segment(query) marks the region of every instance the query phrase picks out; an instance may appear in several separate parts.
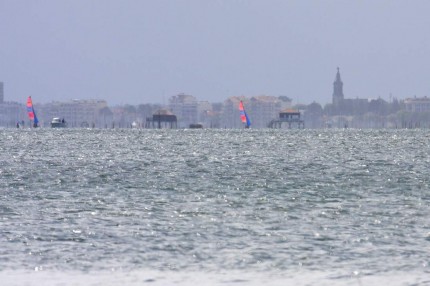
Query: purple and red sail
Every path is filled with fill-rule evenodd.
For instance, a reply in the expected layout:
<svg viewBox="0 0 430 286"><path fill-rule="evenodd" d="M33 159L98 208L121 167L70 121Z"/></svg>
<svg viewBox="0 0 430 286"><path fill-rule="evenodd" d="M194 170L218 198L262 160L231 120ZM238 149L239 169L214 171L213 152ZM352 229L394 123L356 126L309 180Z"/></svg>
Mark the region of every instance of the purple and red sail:
<svg viewBox="0 0 430 286"><path fill-rule="evenodd" d="M245 123L245 127L248 128L250 127L251 123L249 118L246 112L242 101L241 100L239 105L240 115L242 123Z"/></svg>
<svg viewBox="0 0 430 286"><path fill-rule="evenodd" d="M28 116L31 121L33 121L33 127L38 127L38 122L39 122L37 118L36 113L35 113L31 97L30 95L27 100L27 108Z"/></svg>

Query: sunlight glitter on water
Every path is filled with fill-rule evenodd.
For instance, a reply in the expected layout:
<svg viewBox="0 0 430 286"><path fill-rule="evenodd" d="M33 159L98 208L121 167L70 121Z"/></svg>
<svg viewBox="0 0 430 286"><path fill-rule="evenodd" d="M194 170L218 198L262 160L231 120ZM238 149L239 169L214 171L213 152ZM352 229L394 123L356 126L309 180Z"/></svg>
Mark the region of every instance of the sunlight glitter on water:
<svg viewBox="0 0 430 286"><path fill-rule="evenodd" d="M312 272L300 271L292 273L253 273L233 271L216 273L192 272L148 271L136 271L126 272L119 270L113 270L109 272L92 272L88 273L76 272L61 272L43 271L39 270L33 272L7 271L0 272L0 279L3 285L13 286L32 285L55 286L62 285L85 286L112 286L123 285L132 286L143 285L164 286L175 285L179 286L198 285L212 286L223 285L235 285L258 286L264 285L277 286L293 285L298 286L314 285L327 286L361 285L372 286L388 285L392 286L413 285L429 285L430 279L425 273L385 273L381 275L374 275L370 276L362 275L357 271L343 275L318 271Z"/></svg>
<svg viewBox="0 0 430 286"><path fill-rule="evenodd" d="M0 251L0 275L11 282L64 283L70 280L79 285L100 285L122 280L132 285L141 282L163 285L191 285L197 280L209 285L251 285L292 283L296 285L340 285L422 283L428 271L428 236L430 209L429 204L430 132L405 130L366 131L358 130L291 131L271 130L150 130L39 130L33 133L4 129L0 135L0 186L1 190L0 213L2 247Z"/></svg>

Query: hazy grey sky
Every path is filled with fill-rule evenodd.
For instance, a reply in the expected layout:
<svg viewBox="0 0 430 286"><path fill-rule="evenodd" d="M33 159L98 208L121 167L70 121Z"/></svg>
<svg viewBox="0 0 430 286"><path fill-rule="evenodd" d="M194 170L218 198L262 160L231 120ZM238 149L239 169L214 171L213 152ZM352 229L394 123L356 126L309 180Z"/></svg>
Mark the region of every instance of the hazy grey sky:
<svg viewBox="0 0 430 286"><path fill-rule="evenodd" d="M390 92L395 97L430 96L430 1L370 0L361 1L251 0L6 0L0 0L0 81L5 82L5 100L24 102L29 94L35 102L91 98L105 99L111 104L166 103L170 96L180 93L192 94L201 100L218 102L234 95L285 95L293 98L294 103L331 102L332 88L336 67L340 67L346 97L389 98Z"/></svg>

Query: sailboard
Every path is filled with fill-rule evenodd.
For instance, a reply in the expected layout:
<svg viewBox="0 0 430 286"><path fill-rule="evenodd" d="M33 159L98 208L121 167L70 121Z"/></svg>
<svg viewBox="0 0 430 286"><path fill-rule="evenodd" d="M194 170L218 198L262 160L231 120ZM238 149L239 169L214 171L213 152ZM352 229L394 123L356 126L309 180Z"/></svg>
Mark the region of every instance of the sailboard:
<svg viewBox="0 0 430 286"><path fill-rule="evenodd" d="M246 112L242 101L240 101L239 106L241 121L245 124L245 128L249 128L251 124L249 117Z"/></svg>
<svg viewBox="0 0 430 286"><path fill-rule="evenodd" d="M38 122L39 122L36 115L33 105L32 100L30 95L27 100L27 110L29 119L33 122L33 127L36 128L38 127Z"/></svg>

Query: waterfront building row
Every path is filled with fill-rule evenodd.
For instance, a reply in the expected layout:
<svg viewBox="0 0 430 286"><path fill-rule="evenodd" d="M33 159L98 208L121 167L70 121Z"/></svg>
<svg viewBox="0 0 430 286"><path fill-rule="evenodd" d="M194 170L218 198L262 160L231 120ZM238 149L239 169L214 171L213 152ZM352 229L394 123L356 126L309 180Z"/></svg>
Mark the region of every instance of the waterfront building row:
<svg viewBox="0 0 430 286"><path fill-rule="evenodd" d="M245 96L231 96L221 103L210 103L206 101L200 101L192 95L182 93L170 97L166 106L160 105L143 104L136 106L129 105L109 107L105 100L72 100L68 102L55 102L44 104L34 103L40 126L49 126L52 118L56 117L67 120L69 127L121 128L153 126L145 122L158 110L167 110L177 117L176 128L188 128L192 125L198 124L206 128L244 128L240 119L239 102L242 101L251 120L251 128L266 128L279 118L280 114L284 111L292 108L292 100L285 96L277 96L262 95L249 97ZM369 99L363 98L349 99L344 97L342 81L338 67L333 86L332 103L323 107L315 102L308 105L297 105L293 108L298 112L308 128L345 127L367 128L417 126L421 126L421 123L430 123L430 97L418 97L408 98L402 101L395 99L389 103L382 99ZM30 126L27 117L25 103L4 102L4 85L0 81L0 127L13 127L19 122L21 126Z"/></svg>
<svg viewBox="0 0 430 286"><path fill-rule="evenodd" d="M105 100L73 100L69 102L56 102L45 104L34 103L40 127L49 127L53 117L64 118L70 127L119 128L128 128L132 127L143 128L154 125L147 124L147 118L151 118L159 109L168 110L178 118L174 128L188 128L192 124L200 124L205 128L244 128L243 124L240 119L239 102L242 101L251 120L251 128L266 128L275 120L279 118L281 112L291 108L291 101L285 98L269 96L259 96L253 97L238 96L229 98L222 103L199 102L194 97L188 98L186 104L182 105L175 98L175 108L168 106L157 105L121 106L109 107ZM401 101L393 112L389 112L391 104L380 99L371 101L367 113L355 115L349 114L331 115L316 102L306 106L294 106L305 122L306 128L326 128L331 127L342 128L346 127L357 128L407 128L418 126L422 127L430 125L430 98L425 97L421 98L414 97ZM0 127L14 127L18 123L22 126L30 126L28 119L25 104L13 102L2 102L0 106Z"/></svg>
<svg viewBox="0 0 430 286"><path fill-rule="evenodd" d="M222 103L212 104L206 101L199 101L192 95L179 94L170 98L168 106L153 105L142 108L131 106L123 106L109 107L105 100L72 100L68 102L53 102L45 104L41 104L34 100L34 107L39 120L39 126L44 127L50 126L51 119L55 117L66 120L69 127L93 127L97 128L126 127L144 127L148 117L161 108L167 109L177 117L177 128L187 128L193 124L200 124L205 128L242 128L238 106L242 99L252 120L252 128L265 128L272 119L277 117L279 112L283 109L291 107L291 100L270 96L260 96L248 98L244 96L230 97ZM0 106L0 126L13 127L18 123L30 126L27 118L26 105L14 102L2 102Z"/></svg>

